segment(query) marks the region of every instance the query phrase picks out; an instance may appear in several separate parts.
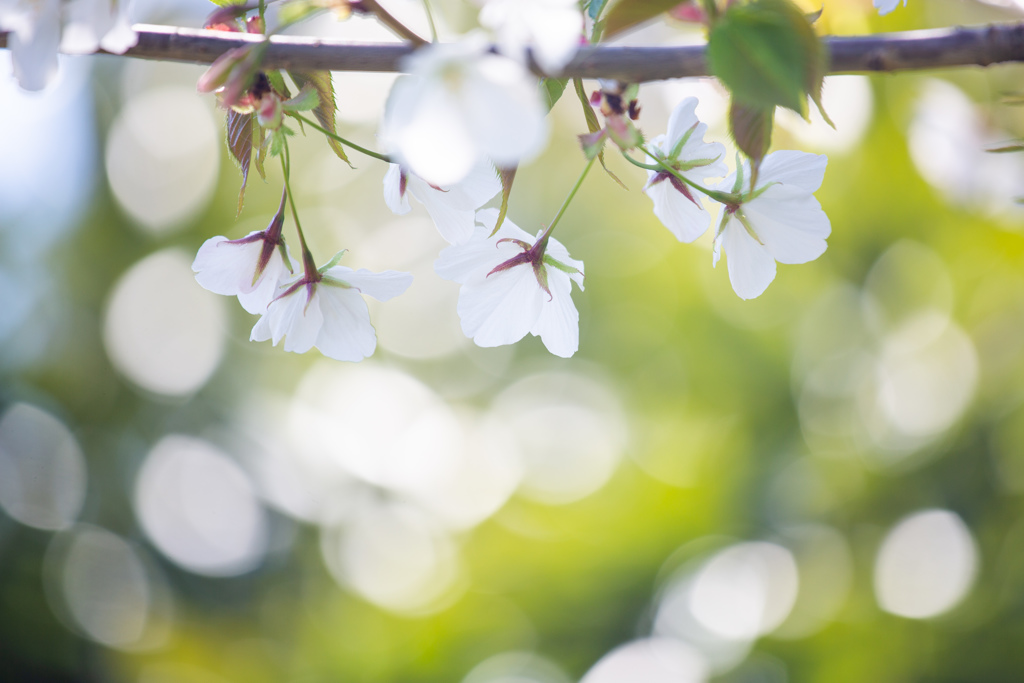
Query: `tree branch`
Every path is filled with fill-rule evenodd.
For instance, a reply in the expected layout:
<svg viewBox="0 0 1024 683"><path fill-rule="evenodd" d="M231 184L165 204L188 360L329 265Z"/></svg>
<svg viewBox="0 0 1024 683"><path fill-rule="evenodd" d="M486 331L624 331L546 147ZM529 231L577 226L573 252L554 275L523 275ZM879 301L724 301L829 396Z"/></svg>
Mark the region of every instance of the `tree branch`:
<svg viewBox="0 0 1024 683"><path fill-rule="evenodd" d="M1024 60L1024 22L973 28L955 28L848 37L826 37L826 42L832 55L830 73L888 72L970 66L980 66ZM560 76L577 78L608 78L636 82L709 75L703 46L667 47L623 47L602 45L582 48ZM408 44L354 44L328 39L280 35L271 37L264 64L269 68L322 69L336 71L401 72L401 59L415 50ZM227 50L262 40L260 36L245 34L139 24L135 26L139 36L138 44L127 52L126 56L166 61L210 63ZM7 46L7 34L0 33L0 49Z"/></svg>

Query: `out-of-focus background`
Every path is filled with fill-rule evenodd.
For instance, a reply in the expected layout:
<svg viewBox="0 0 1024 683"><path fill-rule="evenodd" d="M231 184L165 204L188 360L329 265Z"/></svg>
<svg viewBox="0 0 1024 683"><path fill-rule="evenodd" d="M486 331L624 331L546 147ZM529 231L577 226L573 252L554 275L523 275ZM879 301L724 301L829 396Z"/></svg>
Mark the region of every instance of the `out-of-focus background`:
<svg viewBox="0 0 1024 683"><path fill-rule="evenodd" d="M111 58L63 59L58 82L40 96L19 92L9 77L9 54L0 51L0 479L0 680L166 683L358 682L551 683L1018 680L1024 668L1024 212L1024 155L985 153L1024 133L1022 110L1006 102L1024 91L1021 66L827 80L824 99L838 130L780 115L774 145L829 154L819 198L834 227L826 254L810 265L784 266L764 296L744 303L733 294L724 267L712 269L709 237L681 246L653 216L640 172L608 154L628 193L598 171L591 174L557 235L586 266L586 291L573 293L581 318L581 349L570 361L552 357L534 337L509 348L479 349L462 336L455 310L458 288L431 272L442 243L421 206L405 217L392 216L381 199L382 164L356 156L350 170L313 136L292 141L300 208L313 251L322 261L342 247L351 267L408 270L417 278L406 295L370 309L380 342L373 358L353 365L248 342L253 316L195 284L189 265L200 243L216 234L238 237L267 225L280 197L280 173L250 177L245 209L234 218L239 177L223 142L223 114L194 88L202 67ZM554 109L551 148L518 174L509 216L529 233L550 220L584 164L573 137L586 129L577 101L569 93ZM824 32L853 33L1021 19L1017 3L920 0L879 19L868 2L833 0L820 20ZM723 94L709 81L645 84L640 125L650 137L663 131L672 106L696 94L713 139L726 141ZM341 133L371 147L391 76L335 73ZM210 4L138 2L140 21L199 26ZM378 42L388 35L369 21L322 19L300 27L304 31ZM694 41L684 26L661 24L624 39L644 44ZM474 7L434 1L447 27L467 29ZM416 2L394 2L396 12L419 22Z"/></svg>

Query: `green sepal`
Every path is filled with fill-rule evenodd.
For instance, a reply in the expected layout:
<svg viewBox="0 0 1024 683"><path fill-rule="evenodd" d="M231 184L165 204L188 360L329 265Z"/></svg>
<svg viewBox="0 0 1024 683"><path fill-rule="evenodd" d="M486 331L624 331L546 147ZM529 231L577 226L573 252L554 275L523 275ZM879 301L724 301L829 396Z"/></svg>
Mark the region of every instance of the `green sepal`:
<svg viewBox="0 0 1024 683"><path fill-rule="evenodd" d="M498 173L502 188L502 197L500 205L499 212L495 226L489 236L493 236L498 232L504 221L506 216L513 182L517 171L517 167L513 167L509 169L498 169Z"/></svg>
<svg viewBox="0 0 1024 683"><path fill-rule="evenodd" d="M338 252L325 264L317 270L322 274L327 270L337 265L341 260L345 254L349 250L343 249Z"/></svg>

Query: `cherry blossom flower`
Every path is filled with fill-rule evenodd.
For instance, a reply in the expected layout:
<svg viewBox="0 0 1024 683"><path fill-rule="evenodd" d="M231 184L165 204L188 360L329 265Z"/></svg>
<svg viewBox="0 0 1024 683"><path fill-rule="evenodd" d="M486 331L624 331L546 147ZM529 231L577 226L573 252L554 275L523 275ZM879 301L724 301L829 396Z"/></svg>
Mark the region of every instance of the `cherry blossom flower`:
<svg viewBox="0 0 1024 683"><path fill-rule="evenodd" d="M477 214L478 224L469 242L445 248L435 262L435 270L440 277L462 284L457 307L463 332L479 346L490 347L515 343L529 333L540 338L551 353L566 358L574 355L579 345L578 313L571 297L571 281L583 289L583 263L571 258L565 247L548 233L540 232L535 239L506 218L497 233L491 236L499 212L494 209L484 209Z"/></svg>
<svg viewBox="0 0 1024 683"><path fill-rule="evenodd" d="M303 273L280 284L277 294L251 332L250 341L271 341L275 346L284 338L284 351L303 353L315 346L326 356L334 359L355 362L371 355L376 348L376 335L370 320L367 305L361 295L369 295L381 301L386 301L404 292L412 282L412 274L394 271L375 273L365 269L355 270L334 264L319 271L308 269Z"/></svg>
<svg viewBox="0 0 1024 683"><path fill-rule="evenodd" d="M531 51L533 58L545 73L556 75L573 58L581 43L584 24L577 0L483 0L483 5L479 17L480 24L496 32L498 46L502 53L514 58L525 60L527 48Z"/></svg>
<svg viewBox="0 0 1024 683"><path fill-rule="evenodd" d="M70 53L81 54L92 53L101 48L110 52L123 53L137 43L137 34L132 30L128 16L129 0L72 0L65 2L58 0L0 0L0 30L11 32L8 42L12 53L14 74L22 88L29 90L42 90L56 74L58 49Z"/></svg>
<svg viewBox="0 0 1024 683"><path fill-rule="evenodd" d="M384 177L384 198L389 208L396 214L407 214L411 209L409 198L410 194L424 205L442 237L451 244L459 244L469 240L473 233L476 211L502 189L493 166L486 162L480 162L465 179L451 186L439 187L430 184L415 175L403 170L398 164L391 164Z"/></svg>
<svg viewBox="0 0 1024 683"><path fill-rule="evenodd" d="M690 96L676 106L670 117L667 134L656 137L650 143L650 147L684 177L702 185L710 178L724 177L728 170L722 158L726 150L722 144L704 142L707 125L698 121L695 112L698 100ZM648 170L648 182L643 191L653 200L655 216L682 242L692 242L701 236L711 224L711 216L703 206L701 193L682 182L670 172ZM653 164L656 160L648 158L648 162Z"/></svg>
<svg viewBox="0 0 1024 683"><path fill-rule="evenodd" d="M826 156L787 150L772 153L762 161L757 180L758 188L747 194L747 199L738 205L724 206L722 220L716 237L713 260L716 265L722 250L727 256L729 277L734 290L743 300L759 297L776 276L776 263L797 264L812 261L825 251L831 229L829 220L813 194L821 185L827 162ZM719 185L718 189L727 192L738 190L750 175L749 162L744 162L739 171L739 183L734 172Z"/></svg>
<svg viewBox="0 0 1024 683"><path fill-rule="evenodd" d="M64 28L60 47L62 51L73 54L89 54L101 49L110 52L121 54L138 42L138 36L132 28L129 16L130 2L126 0L71 0L66 3Z"/></svg>
<svg viewBox="0 0 1024 683"><path fill-rule="evenodd" d="M884 15L894 11L901 1L904 7L906 4L907 0L873 0L873 5L878 11L880 15Z"/></svg>
<svg viewBox="0 0 1024 683"><path fill-rule="evenodd" d="M281 235L284 219L284 196L281 205L269 227L262 231L254 231L242 239L230 240L223 236L217 236L209 239L201 246L192 265L197 282L206 289L218 294L237 297L243 308L250 313L264 313L274 297L278 284L293 272L292 260Z"/></svg>
<svg viewBox="0 0 1024 683"><path fill-rule="evenodd" d="M12 52L13 72L21 87L26 90L42 90L56 74L58 65L57 56L60 40L61 0L0 0L0 30L9 31L8 46Z"/></svg>
<svg viewBox="0 0 1024 683"><path fill-rule="evenodd" d="M447 186L462 181L485 156L501 168L512 167L531 159L541 151L547 139L546 109L541 100L536 79L519 63L512 59L487 52L488 44L482 35L474 34L457 43L443 44L435 43L419 49L403 61L403 69L411 74L396 80L387 102L381 136L395 153L402 166L432 185Z"/></svg>

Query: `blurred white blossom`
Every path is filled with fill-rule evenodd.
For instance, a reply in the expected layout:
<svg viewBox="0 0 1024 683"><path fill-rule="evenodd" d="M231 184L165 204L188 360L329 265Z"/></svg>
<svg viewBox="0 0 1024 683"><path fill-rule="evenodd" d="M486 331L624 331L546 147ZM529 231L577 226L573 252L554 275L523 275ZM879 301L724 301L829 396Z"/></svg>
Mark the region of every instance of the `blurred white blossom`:
<svg viewBox="0 0 1024 683"><path fill-rule="evenodd" d="M550 352L561 357L570 357L577 351L579 342L578 313L571 297L571 281L583 288L583 263L571 258L565 247L552 237L544 244L544 234L539 232L536 239L506 219L497 233L492 236L498 213L496 209L484 209L477 214L478 224L469 242L445 248L435 262L435 270L441 277L462 284L457 308L464 333L482 348L516 343L528 333L539 337Z"/></svg>
<svg viewBox="0 0 1024 683"><path fill-rule="evenodd" d="M722 249L727 254L728 272L734 291L743 299L755 298L765 291L776 275L776 263L797 264L814 260L824 252L827 246L825 240L830 234L830 222L813 195L822 182L827 162L826 156L795 151L785 150L769 154L761 164L756 190L752 189L741 204L724 207L722 221L715 239L714 260L716 265ZM737 186L735 171L719 185L718 190L729 192ZM741 182L750 176L749 162L745 162L739 171Z"/></svg>
<svg viewBox="0 0 1024 683"><path fill-rule="evenodd" d="M480 35L471 35L456 43L427 45L405 59L402 65L409 75L396 80L389 97L384 117L382 136L403 166L429 183L438 186L451 185L464 179L485 156L499 167L512 167L531 159L541 151L547 139L546 109L541 100L537 81L518 61L489 53L487 41Z"/></svg>
<svg viewBox="0 0 1024 683"><path fill-rule="evenodd" d="M57 50L75 54L89 54L101 49L120 54L136 44L137 38L129 18L130 0L0 0L0 31L9 31L8 45L12 52L14 75L23 89L30 90L42 90L57 73Z"/></svg>
<svg viewBox="0 0 1024 683"><path fill-rule="evenodd" d="M482 0L483 4L479 17L481 25L495 32L499 50L510 57L525 60L527 50L531 51L534 59L544 72L555 75L573 58L581 43L584 25L582 13L576 0Z"/></svg>
<svg viewBox="0 0 1024 683"><path fill-rule="evenodd" d="M873 0L874 7L877 8L880 15L884 15L894 11L901 1L904 7L907 0Z"/></svg>

